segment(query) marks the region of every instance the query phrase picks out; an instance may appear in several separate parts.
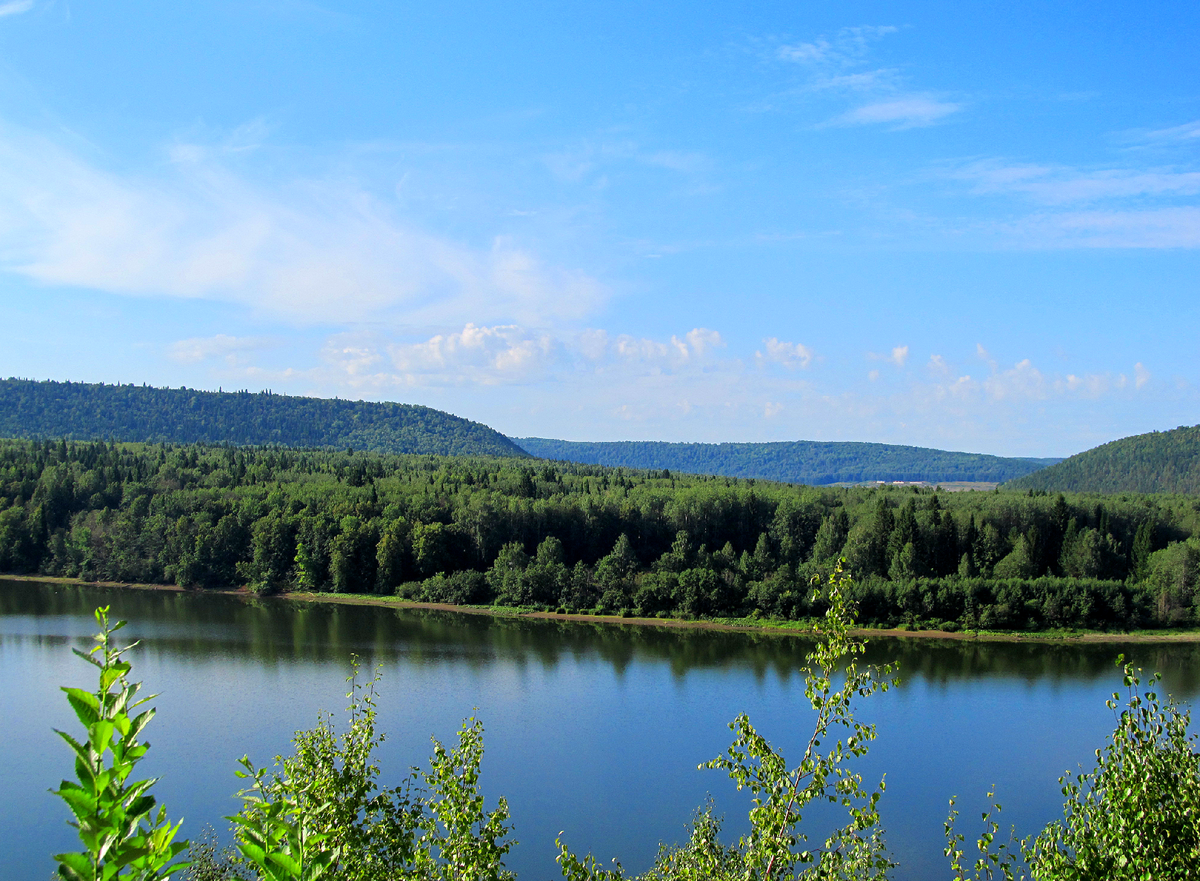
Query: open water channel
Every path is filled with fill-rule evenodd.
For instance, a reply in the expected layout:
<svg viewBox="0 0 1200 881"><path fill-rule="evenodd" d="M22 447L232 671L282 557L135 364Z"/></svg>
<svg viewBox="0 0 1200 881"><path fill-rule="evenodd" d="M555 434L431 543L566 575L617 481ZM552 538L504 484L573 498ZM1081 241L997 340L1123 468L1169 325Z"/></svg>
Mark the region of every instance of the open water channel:
<svg viewBox="0 0 1200 881"><path fill-rule="evenodd" d="M52 854L77 846L64 805L47 792L72 770L67 749L50 730L77 725L58 686L95 687L89 668L69 650L90 648L95 606L108 605L142 644L131 653L135 678L157 693L158 715L145 733L152 746L138 772L163 778L153 791L193 839L209 824L227 841L226 815L237 810L236 760L246 753L260 765L284 751L294 730L313 726L320 710L342 711L352 655L382 670L379 723L388 736L380 755L385 783L426 762L432 735L449 742L465 717L475 714L486 724L483 787L491 806L500 794L508 799L518 842L507 863L525 881L557 878L554 839L560 832L571 847L640 871L649 866L660 841L682 840L689 816L711 795L731 837L744 830L747 801L719 772L696 770L730 744L729 722L741 711L788 757L798 758L812 728L800 671L808 643L793 636L503 618L450 612L246 599L224 596L0 581L0 881L49 878ZM869 782L887 774L881 813L900 879L947 878L942 827L950 796L959 795L964 834L974 835L986 791L994 784L1005 822L1027 834L1061 813L1058 775L1090 762L1114 724L1104 700L1121 684L1114 660L1119 651L1164 674L1167 691L1190 702L1200 689L1200 646L1193 644L1078 645L880 638L871 643L869 661L901 663L902 687L860 704L860 717L878 724L879 738L859 768Z"/></svg>

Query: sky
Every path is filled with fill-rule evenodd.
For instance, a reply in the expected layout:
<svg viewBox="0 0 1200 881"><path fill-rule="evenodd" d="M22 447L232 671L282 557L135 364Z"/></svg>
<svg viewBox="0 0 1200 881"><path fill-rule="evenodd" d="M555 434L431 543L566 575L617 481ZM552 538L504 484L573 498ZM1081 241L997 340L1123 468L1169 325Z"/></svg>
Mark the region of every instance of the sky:
<svg viewBox="0 0 1200 881"><path fill-rule="evenodd" d="M0 0L0 376L297 394L425 404L488 424L510 436L683 441L862 440L1021 456L1066 456L1118 437L1200 423L1200 6L1192 2L657 2L193 0L189 3Z"/></svg>

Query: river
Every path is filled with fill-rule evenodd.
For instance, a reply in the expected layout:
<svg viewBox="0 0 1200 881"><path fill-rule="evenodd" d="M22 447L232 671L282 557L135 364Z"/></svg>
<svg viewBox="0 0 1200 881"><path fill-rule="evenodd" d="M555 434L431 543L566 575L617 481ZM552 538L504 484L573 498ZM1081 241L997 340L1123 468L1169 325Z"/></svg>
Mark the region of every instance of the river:
<svg viewBox="0 0 1200 881"><path fill-rule="evenodd" d="M69 650L90 648L94 607L106 604L141 644L130 654L136 679L161 696L146 735L152 746L138 773L162 778L153 791L191 839L210 825L227 841L226 815L237 810L236 760L246 753L259 765L288 750L293 731L313 726L320 710L342 712L352 656L381 671L379 726L388 736L379 754L385 783L428 760L431 735L449 742L466 716L477 715L485 725L483 788L491 806L500 794L508 799L518 843L506 862L525 881L556 878L554 838L561 832L571 847L640 871L649 866L660 841L680 840L691 813L711 795L731 837L745 830L746 799L719 772L696 769L730 745L729 722L743 710L784 755L797 760L812 729L800 671L808 644L797 636L507 618L461 613L24 582L0 582L0 731L7 754L0 768L0 881L49 877L54 852L78 848L65 806L47 791L72 770L67 748L50 730L77 727L59 686L95 687L88 667ZM900 879L947 878L942 827L950 796L959 795L964 834L974 836L987 789L994 785L1005 824L1030 833L1062 812L1057 776L1091 762L1115 721L1103 702L1121 683L1114 659L1120 651L1163 675L1167 691L1188 701L1200 690L1200 645L1016 643L879 638L870 643L869 661L899 661L903 685L860 704L860 718L877 723L879 738L858 768L869 783L887 774L881 814Z"/></svg>

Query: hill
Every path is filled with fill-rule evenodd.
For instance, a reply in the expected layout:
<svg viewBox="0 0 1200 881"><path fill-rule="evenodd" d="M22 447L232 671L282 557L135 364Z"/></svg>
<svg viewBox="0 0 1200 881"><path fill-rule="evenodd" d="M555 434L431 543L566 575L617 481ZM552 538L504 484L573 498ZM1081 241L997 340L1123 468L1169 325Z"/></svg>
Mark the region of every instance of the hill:
<svg viewBox="0 0 1200 881"><path fill-rule="evenodd" d="M1014 480L1006 485L1011 488L1078 492L1200 493L1200 425L1133 436L1110 442L1076 455L1043 470Z"/></svg>
<svg viewBox="0 0 1200 881"><path fill-rule="evenodd" d="M516 438L518 445L536 457L573 462L760 479L815 485L877 481L926 481L931 482L976 481L1004 482L1022 476L1061 460L1010 458L906 446L856 442L694 443L638 442L576 442L538 438Z"/></svg>
<svg viewBox="0 0 1200 881"><path fill-rule="evenodd" d="M525 452L506 437L487 426L424 406L288 396L265 392L219 392L139 386L20 380L0 380L0 436L22 438L98 439L141 442L216 443L239 445L278 445L307 448L353 448L377 452L462 455L525 456Z"/></svg>

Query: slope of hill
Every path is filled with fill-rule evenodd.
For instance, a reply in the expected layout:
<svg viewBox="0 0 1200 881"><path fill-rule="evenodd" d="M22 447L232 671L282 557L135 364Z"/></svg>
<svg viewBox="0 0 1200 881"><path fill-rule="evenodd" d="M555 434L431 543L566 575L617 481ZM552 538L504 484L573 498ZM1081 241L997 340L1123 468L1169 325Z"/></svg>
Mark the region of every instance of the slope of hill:
<svg viewBox="0 0 1200 881"><path fill-rule="evenodd" d="M1016 489L1034 489L1083 492L1200 493L1200 425L1133 436L1114 441L1078 454L1042 471L1011 481L1007 486Z"/></svg>
<svg viewBox="0 0 1200 881"><path fill-rule="evenodd" d="M0 436L23 438L99 439L143 442L224 443L239 445L278 445L312 448L353 448L378 452L454 455L525 456L524 452L506 437L487 426L423 406L287 396L264 392L214 392L141 386L28 381L12 378L0 381Z"/></svg>
<svg viewBox="0 0 1200 881"><path fill-rule="evenodd" d="M940 482L961 481L1002 482L1022 476L1060 460L1004 458L988 455L873 443L800 441L794 442L754 443L576 442L538 438L516 438L517 444L536 457L574 462L761 479L816 485L873 481L919 481Z"/></svg>

